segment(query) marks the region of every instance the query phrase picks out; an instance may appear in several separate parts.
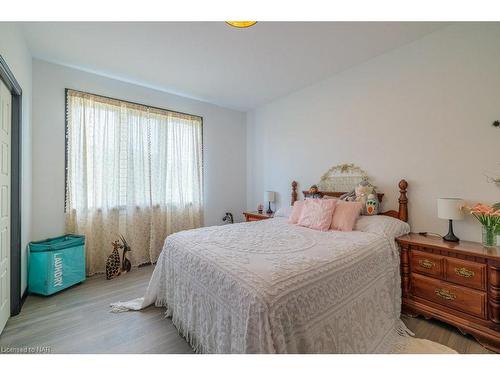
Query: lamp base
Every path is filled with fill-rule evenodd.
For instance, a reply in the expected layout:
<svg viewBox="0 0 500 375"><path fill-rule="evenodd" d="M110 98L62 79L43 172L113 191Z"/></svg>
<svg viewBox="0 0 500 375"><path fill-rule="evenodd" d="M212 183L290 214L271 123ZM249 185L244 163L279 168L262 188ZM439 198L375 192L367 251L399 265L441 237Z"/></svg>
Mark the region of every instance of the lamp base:
<svg viewBox="0 0 500 375"><path fill-rule="evenodd" d="M455 235L453 232L453 225L452 220L449 220L449 231L443 238L443 240L451 242L459 242L459 238L455 236Z"/></svg>
<svg viewBox="0 0 500 375"><path fill-rule="evenodd" d="M267 211L265 212L270 215L274 213L273 212L271 208L271 203L269 200L268 204L269 204Z"/></svg>

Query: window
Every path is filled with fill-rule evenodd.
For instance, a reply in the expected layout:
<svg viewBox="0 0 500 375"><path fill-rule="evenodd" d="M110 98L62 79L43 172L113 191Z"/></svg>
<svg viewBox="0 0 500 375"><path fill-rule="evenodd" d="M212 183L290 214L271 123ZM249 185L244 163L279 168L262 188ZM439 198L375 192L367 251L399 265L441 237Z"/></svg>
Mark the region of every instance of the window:
<svg viewBox="0 0 500 375"><path fill-rule="evenodd" d="M200 226L202 210L202 117L155 108L67 89L66 106L67 131L66 138L66 203L67 229L73 232L84 232L107 248L104 240L97 241L95 235L97 222L110 234L127 233L132 238L138 225L151 236L155 233L159 236L179 230ZM142 243L137 246L152 247Z"/></svg>
<svg viewBox="0 0 500 375"><path fill-rule="evenodd" d="M202 118L144 106L75 91L67 90L67 198L75 208L108 208L170 204L176 205L197 203L201 202L202 156Z"/></svg>

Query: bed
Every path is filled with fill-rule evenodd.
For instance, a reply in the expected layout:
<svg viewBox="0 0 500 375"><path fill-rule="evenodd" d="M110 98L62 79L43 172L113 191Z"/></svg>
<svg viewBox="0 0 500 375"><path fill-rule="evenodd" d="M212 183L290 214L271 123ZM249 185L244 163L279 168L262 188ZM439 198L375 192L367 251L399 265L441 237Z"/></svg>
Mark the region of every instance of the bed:
<svg viewBox="0 0 500 375"><path fill-rule="evenodd" d="M170 235L166 240L144 298L112 305L117 309L139 309L151 304L165 307L174 324L196 352L209 353L383 353L402 352L406 343L407 331L400 318L401 299L399 257L394 238L408 232L407 183L403 179L399 184L399 211L389 211L374 217L360 217L353 232L322 232L290 224L286 217L277 217L269 220L195 229ZM297 198L297 182L292 182L292 204ZM341 192L320 192L324 195L339 196Z"/></svg>

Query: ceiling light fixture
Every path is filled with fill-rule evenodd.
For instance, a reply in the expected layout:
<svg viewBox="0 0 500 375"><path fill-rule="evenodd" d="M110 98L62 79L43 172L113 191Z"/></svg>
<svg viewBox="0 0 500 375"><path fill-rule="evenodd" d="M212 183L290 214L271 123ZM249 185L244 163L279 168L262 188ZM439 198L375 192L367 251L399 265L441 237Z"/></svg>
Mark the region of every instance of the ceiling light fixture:
<svg viewBox="0 0 500 375"><path fill-rule="evenodd" d="M256 24L258 22L256 21L226 21L227 24L233 27L238 28L247 28L252 26Z"/></svg>

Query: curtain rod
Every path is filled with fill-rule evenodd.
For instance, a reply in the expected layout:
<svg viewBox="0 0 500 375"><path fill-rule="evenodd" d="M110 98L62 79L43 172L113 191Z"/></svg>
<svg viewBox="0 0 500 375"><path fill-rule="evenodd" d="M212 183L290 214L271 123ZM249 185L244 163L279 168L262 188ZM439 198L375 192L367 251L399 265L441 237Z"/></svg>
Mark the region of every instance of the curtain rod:
<svg viewBox="0 0 500 375"><path fill-rule="evenodd" d="M151 109L163 111L180 114L182 115L200 118L203 123L203 117L198 115L195 115L188 113L172 110L144 104L115 98L103 95L95 94L78 90L67 88L65 89L66 95L64 96L67 96L69 91L71 91L82 94L87 95L104 98L107 99L139 106Z"/></svg>

